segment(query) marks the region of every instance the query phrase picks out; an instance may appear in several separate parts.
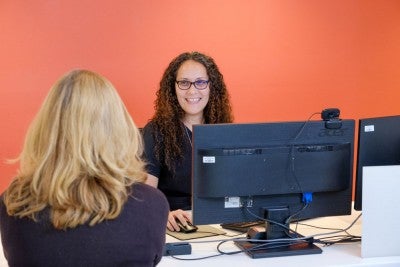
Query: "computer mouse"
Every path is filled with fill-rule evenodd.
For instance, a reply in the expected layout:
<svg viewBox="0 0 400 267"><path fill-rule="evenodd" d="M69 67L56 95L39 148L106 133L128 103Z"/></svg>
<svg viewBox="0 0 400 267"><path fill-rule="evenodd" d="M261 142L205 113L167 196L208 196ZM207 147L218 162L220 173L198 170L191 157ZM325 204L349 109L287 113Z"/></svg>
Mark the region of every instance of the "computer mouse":
<svg viewBox="0 0 400 267"><path fill-rule="evenodd" d="M180 229L180 232L189 233L191 233L197 231L198 227L197 227L189 222L189 221L186 222L186 226L181 223L181 221L177 220L176 221Z"/></svg>

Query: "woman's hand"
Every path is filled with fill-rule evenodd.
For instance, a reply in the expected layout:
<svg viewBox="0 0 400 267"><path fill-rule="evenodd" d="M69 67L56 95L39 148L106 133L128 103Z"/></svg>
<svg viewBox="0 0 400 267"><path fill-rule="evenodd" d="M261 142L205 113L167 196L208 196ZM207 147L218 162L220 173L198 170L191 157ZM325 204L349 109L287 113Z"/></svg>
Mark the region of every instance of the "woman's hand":
<svg viewBox="0 0 400 267"><path fill-rule="evenodd" d="M169 213L167 225L168 230L173 231L180 231L180 229L177 223L176 224L176 220L178 220L184 225L188 224L187 223L187 221L191 222L191 217L188 211L183 211L185 210L177 209L179 210L170 211Z"/></svg>

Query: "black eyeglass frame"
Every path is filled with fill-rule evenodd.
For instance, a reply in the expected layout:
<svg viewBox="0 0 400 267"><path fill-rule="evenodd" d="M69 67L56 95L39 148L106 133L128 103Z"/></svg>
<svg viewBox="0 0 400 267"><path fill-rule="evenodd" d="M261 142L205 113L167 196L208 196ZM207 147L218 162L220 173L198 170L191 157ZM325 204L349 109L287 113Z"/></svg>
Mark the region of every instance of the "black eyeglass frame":
<svg viewBox="0 0 400 267"><path fill-rule="evenodd" d="M184 90L188 90L190 89L192 85L198 90L202 90L206 89L208 85L210 82L210 80L197 80L193 82L191 82L187 80L179 80L181 81L176 80L175 82L178 86L179 89ZM182 88L181 85L182 81L183 82L191 84L186 88ZM204 88L200 88L198 87L198 83L205 83L205 84ZM197 86L196 84L197 82Z"/></svg>

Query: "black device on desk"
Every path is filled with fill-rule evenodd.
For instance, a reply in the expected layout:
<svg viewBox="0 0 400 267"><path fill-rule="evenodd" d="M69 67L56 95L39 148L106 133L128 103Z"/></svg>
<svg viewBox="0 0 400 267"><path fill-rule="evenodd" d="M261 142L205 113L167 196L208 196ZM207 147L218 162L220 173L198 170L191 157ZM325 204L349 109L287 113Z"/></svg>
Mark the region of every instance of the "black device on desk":
<svg viewBox="0 0 400 267"><path fill-rule="evenodd" d="M247 233L250 229L251 227L260 226L264 226L266 221L260 220L256 221L245 222L229 223L221 223L220 225L222 228L237 231L243 233Z"/></svg>
<svg viewBox="0 0 400 267"><path fill-rule="evenodd" d="M252 258L322 253L321 249L314 245L312 239L302 241L287 229L289 223L296 220L328 216L351 215L354 136L355 124L354 120L341 120L334 128L325 120L318 121L261 123L207 124L193 126L193 222L198 225L205 224L244 222L266 220L264 238L270 240L277 239L294 240L281 248L261 247L260 243L244 242L235 243Z"/></svg>

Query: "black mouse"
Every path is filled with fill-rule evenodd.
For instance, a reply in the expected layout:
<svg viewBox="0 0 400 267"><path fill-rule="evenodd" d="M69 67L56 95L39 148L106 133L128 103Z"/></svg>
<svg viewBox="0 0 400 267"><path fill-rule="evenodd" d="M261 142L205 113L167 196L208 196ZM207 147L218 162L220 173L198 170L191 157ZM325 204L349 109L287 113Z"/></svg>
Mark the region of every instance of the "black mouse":
<svg viewBox="0 0 400 267"><path fill-rule="evenodd" d="M198 228L190 223L188 220L186 223L187 225L186 226L182 224L179 220L176 220L177 223L180 229L180 232L189 233L191 233L197 231Z"/></svg>

